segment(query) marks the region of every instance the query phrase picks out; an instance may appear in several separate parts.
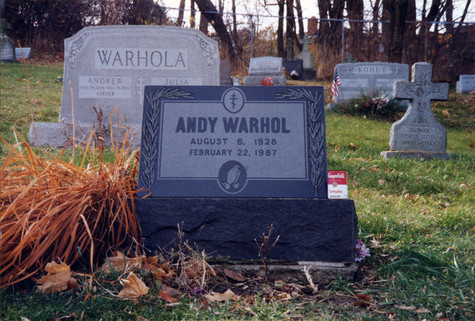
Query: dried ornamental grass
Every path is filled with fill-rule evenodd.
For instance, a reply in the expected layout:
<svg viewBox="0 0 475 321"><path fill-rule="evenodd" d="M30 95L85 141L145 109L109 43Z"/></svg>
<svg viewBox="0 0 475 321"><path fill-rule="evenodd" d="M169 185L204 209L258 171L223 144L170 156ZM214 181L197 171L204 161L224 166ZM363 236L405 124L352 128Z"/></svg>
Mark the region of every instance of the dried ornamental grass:
<svg viewBox="0 0 475 321"><path fill-rule="evenodd" d="M84 151L82 164L78 166L71 161L61 161L62 153L59 157L36 154L24 139L16 146L12 146L0 137L10 151L0 169L0 227L1 231L0 250L0 288L14 284L31 277L48 263L56 260L71 265L83 255L89 258L92 270L106 251L130 245L131 240L139 240L140 228L135 215L133 200L137 188L135 178L137 172L138 154L115 144L113 148L115 163L107 163L103 161L102 149L90 151L88 143ZM88 165L84 167L85 159L92 159ZM123 146L127 146L125 138Z"/></svg>

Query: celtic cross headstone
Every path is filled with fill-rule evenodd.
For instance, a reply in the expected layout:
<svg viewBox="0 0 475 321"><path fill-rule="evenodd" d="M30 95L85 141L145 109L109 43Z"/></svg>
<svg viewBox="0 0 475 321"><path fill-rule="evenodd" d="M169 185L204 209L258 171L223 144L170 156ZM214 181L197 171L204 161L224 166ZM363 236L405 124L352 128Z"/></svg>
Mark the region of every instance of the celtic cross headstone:
<svg viewBox="0 0 475 321"><path fill-rule="evenodd" d="M427 158L441 158L446 159L449 157L446 153L447 137L446 129L438 122L433 113L431 107L431 100L447 100L449 87L448 83L432 83L432 65L428 63L417 63L412 66L412 82L404 81L398 81L394 84L393 91L394 98L405 99L409 100L408 108L403 118L392 125L389 144L390 146L390 151L381 153L386 158L394 157Z"/></svg>

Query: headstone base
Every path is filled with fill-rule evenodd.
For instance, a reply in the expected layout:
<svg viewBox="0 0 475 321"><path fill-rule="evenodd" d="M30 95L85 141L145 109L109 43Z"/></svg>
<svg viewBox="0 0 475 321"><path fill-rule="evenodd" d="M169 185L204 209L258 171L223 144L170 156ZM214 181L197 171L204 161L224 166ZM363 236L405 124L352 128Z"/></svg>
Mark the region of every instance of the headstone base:
<svg viewBox="0 0 475 321"><path fill-rule="evenodd" d="M448 160L453 158L453 154L450 154L442 152L417 151L416 151L384 151L380 153L385 159L398 158L406 159L429 160L435 159Z"/></svg>
<svg viewBox="0 0 475 321"><path fill-rule="evenodd" d="M299 59L295 60L283 60L283 65L287 74L293 79L299 80L303 79L302 77L303 65L303 61Z"/></svg>
<svg viewBox="0 0 475 321"><path fill-rule="evenodd" d="M136 213L141 226L146 248L154 250L159 248L166 251L177 248L177 229L180 224L185 238L191 245L196 244L200 250L205 250L207 255L214 257L222 257L234 260L259 260L259 248L256 243L260 243L262 235L267 234L272 224L273 228L269 246L273 243L276 237L281 236L273 249L268 252L267 258L275 260L298 261L354 262L357 233L357 216L353 200L308 199L258 198L145 198L135 200Z"/></svg>
<svg viewBox="0 0 475 321"><path fill-rule="evenodd" d="M285 282L308 282L305 275L304 268L307 268L308 272L311 277L313 282L321 286L327 285L330 281L339 277L343 279L353 280L358 268L358 263L341 263L329 262L307 261L299 261L297 262L291 262L271 263L267 265L267 270L269 281L273 281L277 280ZM232 270L238 273L242 273L254 275L263 278L265 277L265 267L261 264L249 264L229 262L225 264L211 265L215 270L225 265L226 269Z"/></svg>
<svg viewBox="0 0 475 321"><path fill-rule="evenodd" d="M316 79L316 70L314 69L303 69L303 72L302 77L304 80L315 81Z"/></svg>
<svg viewBox="0 0 475 321"><path fill-rule="evenodd" d="M30 127L28 138L31 146L39 147L42 146L49 146L58 148L62 148L66 146L72 147L72 142L73 134L76 139L76 143L83 144L87 143L92 130L96 130L96 136L100 136L100 131L94 127L98 125L90 124L76 124L75 126L71 123L34 122ZM117 127L112 129L113 134L111 137L111 130L109 126L103 128L102 135L106 147L112 146L112 141L115 145L119 141L119 146L123 143L128 127L129 129L127 143L131 144L132 148L138 147L140 143L140 136L141 130L140 126L123 127L122 124L117 135ZM135 135L131 141L131 138L135 132Z"/></svg>
<svg viewBox="0 0 475 321"><path fill-rule="evenodd" d="M244 77L244 85L247 86L252 86L261 85L262 83L262 79L269 77L271 77L273 81L275 86L285 86L286 84L286 80L285 76L281 75L275 76L277 75L262 75L258 76L248 76Z"/></svg>

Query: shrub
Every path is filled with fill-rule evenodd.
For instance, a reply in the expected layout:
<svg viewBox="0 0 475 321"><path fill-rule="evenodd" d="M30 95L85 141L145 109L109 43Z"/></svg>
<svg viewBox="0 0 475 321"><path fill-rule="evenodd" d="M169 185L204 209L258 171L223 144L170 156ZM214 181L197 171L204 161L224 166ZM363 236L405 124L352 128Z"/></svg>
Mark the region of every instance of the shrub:
<svg viewBox="0 0 475 321"><path fill-rule="evenodd" d="M370 118L385 119L393 121L395 117L399 117L401 113L405 112L406 108L401 104L399 100L390 98L386 95L380 95L379 90L369 95L362 91L359 96L352 98L348 102L339 104L335 107L334 111L346 114L355 115L363 115Z"/></svg>

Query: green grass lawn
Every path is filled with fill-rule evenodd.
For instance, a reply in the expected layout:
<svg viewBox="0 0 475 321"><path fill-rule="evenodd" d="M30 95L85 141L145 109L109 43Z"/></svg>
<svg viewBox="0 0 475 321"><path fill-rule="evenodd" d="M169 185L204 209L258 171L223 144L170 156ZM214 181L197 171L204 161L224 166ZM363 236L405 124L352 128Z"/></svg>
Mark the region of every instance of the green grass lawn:
<svg viewBox="0 0 475 321"><path fill-rule="evenodd" d="M120 291L119 283L94 282L92 288L88 286L88 279L79 277L82 287L78 290L49 295L36 293L34 282L29 281L0 290L0 320L19 320L23 317L32 320L142 320L223 319L298 320L307 319L330 320L438 320L475 320L475 154L474 129L475 97L455 95L451 90L449 101L433 103L435 115L448 130L448 151L455 156L449 161L384 160L379 153L388 149L390 122L328 112L326 116L328 159L328 170L347 170L349 178L349 197L355 201L359 221L360 237L371 249L371 257L362 262L356 280L335 280L315 294L295 295L288 301L268 299L267 290L260 284L253 295L237 302L207 303L198 296L183 295L179 305L170 306L158 298L156 286L152 286L149 294L135 301L122 300L113 296ZM16 141L11 129L13 125L25 138L31 122L31 108L36 121L57 121L60 105L62 84L56 80L62 73L62 65L28 65L29 89L24 65L1 64L0 69L1 80L0 135L10 142ZM369 301L362 304L356 297L367 294ZM1 158L6 155L6 147L2 146Z"/></svg>

